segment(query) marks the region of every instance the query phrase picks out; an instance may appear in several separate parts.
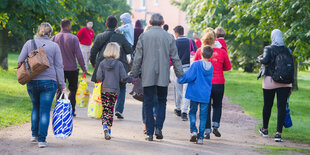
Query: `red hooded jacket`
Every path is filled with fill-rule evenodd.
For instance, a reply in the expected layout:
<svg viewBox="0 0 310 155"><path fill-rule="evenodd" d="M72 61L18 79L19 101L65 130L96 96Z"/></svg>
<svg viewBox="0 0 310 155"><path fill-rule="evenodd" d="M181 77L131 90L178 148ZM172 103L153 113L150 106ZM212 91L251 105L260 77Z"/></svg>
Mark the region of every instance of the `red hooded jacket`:
<svg viewBox="0 0 310 155"><path fill-rule="evenodd" d="M229 71L231 68L231 64L227 53L225 50L217 48L213 48L213 55L209 60L213 66L214 70L213 73L212 84L225 84L225 80L223 71ZM202 59L201 48L199 48L196 53L194 59L194 61L197 61Z"/></svg>

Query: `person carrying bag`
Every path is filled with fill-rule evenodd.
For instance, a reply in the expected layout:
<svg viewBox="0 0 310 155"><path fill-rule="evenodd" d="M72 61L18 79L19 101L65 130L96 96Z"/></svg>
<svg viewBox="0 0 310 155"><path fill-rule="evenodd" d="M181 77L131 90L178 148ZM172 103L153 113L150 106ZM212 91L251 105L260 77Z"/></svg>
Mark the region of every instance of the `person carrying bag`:
<svg viewBox="0 0 310 155"><path fill-rule="evenodd" d="M50 37L52 32L52 26L48 23L43 23L38 27L37 36L34 40L28 40L24 45L18 59L19 66L20 66L17 72L18 81L22 84L27 84L27 90L32 102L33 106L31 116L31 125L32 135L30 141L32 143L38 143L38 147L42 148L47 147L46 137L47 137L50 118L50 112L53 100L55 96L58 84L62 91L65 92L66 85L64 81L64 73L63 69L62 58L59 46L55 43L51 41ZM31 50L37 48L34 46L42 47L36 50ZM28 77L22 80L23 75ZM28 70L21 70L26 69Z"/></svg>
<svg viewBox="0 0 310 155"><path fill-rule="evenodd" d="M19 83L23 85L27 83L44 71L48 68L49 68L50 64L47 58L46 53L44 49L45 44L43 44L43 46L38 49L34 38L31 42L33 46L33 52L28 54L27 58L22 62L18 65L17 72L17 78Z"/></svg>

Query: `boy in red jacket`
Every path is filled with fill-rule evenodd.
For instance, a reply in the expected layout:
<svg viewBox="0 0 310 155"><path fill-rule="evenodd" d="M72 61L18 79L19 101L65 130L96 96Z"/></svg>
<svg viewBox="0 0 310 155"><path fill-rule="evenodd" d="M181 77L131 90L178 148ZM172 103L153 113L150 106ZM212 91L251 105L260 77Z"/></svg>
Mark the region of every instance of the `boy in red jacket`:
<svg viewBox="0 0 310 155"><path fill-rule="evenodd" d="M221 49L224 49L227 53L227 47L226 43L224 39L225 35L225 31L222 27L218 27L215 29L216 39L217 37L216 41L220 42L221 46L222 45Z"/></svg>

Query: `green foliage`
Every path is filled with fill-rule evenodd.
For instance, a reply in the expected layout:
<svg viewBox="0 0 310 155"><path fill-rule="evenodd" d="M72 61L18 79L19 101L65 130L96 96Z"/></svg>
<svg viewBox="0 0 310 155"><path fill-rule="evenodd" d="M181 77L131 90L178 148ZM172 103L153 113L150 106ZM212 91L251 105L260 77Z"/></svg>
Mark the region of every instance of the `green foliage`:
<svg viewBox="0 0 310 155"><path fill-rule="evenodd" d="M226 79L225 88L225 95L229 97L232 102L238 104L243 107L246 112L257 119L262 120L263 99L262 84L262 80L256 80L257 74L253 73L243 73L239 71L231 71L224 74ZM294 91L291 96L289 100L290 106L290 112L293 123L293 126L290 128L283 128L282 138L297 142L302 142L310 144L310 131L306 128L308 128L307 124L310 124L310 115L307 109L309 109L310 105L308 103L310 99L309 92L310 94L310 87L308 83L310 83L310 72L309 71L305 72L299 72L298 82L299 84L299 91ZM274 136L276 131L277 115L277 109L276 96L275 99L269 124L269 136Z"/></svg>
<svg viewBox="0 0 310 155"><path fill-rule="evenodd" d="M242 67L247 71L251 72L256 65L254 61L258 55L262 54L264 46L270 44L270 34L273 29L280 29L284 34L284 38L286 45L294 51L294 54L300 62L309 60L310 56L310 48L309 44L310 34L310 1L306 0L263 0L265 1L257 0L185 0L181 2L175 0L171 3L181 7L181 9L187 13L187 18L190 24L191 28L197 31L203 31L206 27L211 27L215 28L219 26L223 27L226 31L226 38L231 58L235 68Z"/></svg>
<svg viewBox="0 0 310 155"><path fill-rule="evenodd" d="M15 44L20 48L25 41L33 37L36 32L36 29L39 24L43 22L49 22L53 27L56 32L60 31L60 22L62 18L69 18L72 22L72 31L75 35L80 28L85 26L88 21L94 21L94 29L95 33L99 33L105 31L105 19L110 15L114 15L118 17L125 12L129 12L130 8L126 5L126 1L122 0L112 0L114 1L106 0L48 0L1 0L0 7L0 30L5 27L9 33L9 36L14 39Z"/></svg>

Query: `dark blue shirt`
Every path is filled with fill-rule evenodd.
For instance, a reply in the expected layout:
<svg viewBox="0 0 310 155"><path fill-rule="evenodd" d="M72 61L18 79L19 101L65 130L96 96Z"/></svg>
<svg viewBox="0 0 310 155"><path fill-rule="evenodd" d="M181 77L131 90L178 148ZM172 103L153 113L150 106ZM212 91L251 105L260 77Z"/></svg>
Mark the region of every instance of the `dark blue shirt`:
<svg viewBox="0 0 310 155"><path fill-rule="evenodd" d="M180 59L182 63L182 65L189 64L190 64L190 51L194 51L196 52L197 48L196 44L195 43L192 39L188 40L190 39L186 37L179 37L176 41L176 45L178 50L178 54ZM191 47L190 46L190 40L193 44L192 43L193 47ZM194 46L194 50L193 48ZM191 50L189 49L191 48Z"/></svg>

